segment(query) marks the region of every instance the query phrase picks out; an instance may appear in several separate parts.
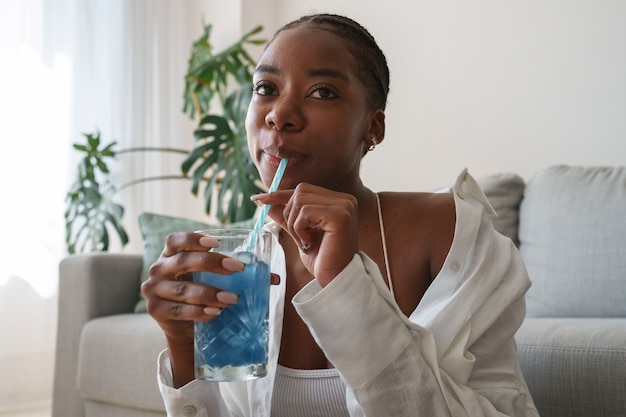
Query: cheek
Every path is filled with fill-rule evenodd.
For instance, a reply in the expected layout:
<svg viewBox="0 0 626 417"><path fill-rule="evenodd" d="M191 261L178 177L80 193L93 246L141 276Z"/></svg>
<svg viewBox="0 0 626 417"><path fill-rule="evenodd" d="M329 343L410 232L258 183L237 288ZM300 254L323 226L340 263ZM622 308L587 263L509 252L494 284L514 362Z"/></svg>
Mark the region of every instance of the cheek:
<svg viewBox="0 0 626 417"><path fill-rule="evenodd" d="M245 128L248 146L250 152L253 159L256 163L254 152L257 148L256 143L256 136L258 129L257 118L257 114L255 110L252 106L250 106L246 115L245 124Z"/></svg>
<svg viewBox="0 0 626 417"><path fill-rule="evenodd" d="M245 123L245 127L246 133L248 140L248 145L250 145L250 139L252 135L253 137L254 131L254 127L253 122L255 115L255 113L252 107L250 105L246 114Z"/></svg>
<svg viewBox="0 0 626 417"><path fill-rule="evenodd" d="M258 110L254 107L251 104L246 115L245 126L248 148L252 161L256 167L260 175L260 179L264 184L269 185L268 181L272 181L272 177L268 177L268 173L264 172L261 162L260 164L257 140L257 135L260 128L258 119L259 115Z"/></svg>

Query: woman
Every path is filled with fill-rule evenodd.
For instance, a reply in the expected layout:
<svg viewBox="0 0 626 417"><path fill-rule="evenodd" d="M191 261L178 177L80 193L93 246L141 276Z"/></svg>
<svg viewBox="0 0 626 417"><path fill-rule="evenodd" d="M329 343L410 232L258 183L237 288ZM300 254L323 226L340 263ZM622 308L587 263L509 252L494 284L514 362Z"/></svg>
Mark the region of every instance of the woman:
<svg viewBox="0 0 626 417"><path fill-rule="evenodd" d="M385 106L390 79L385 57L368 31L346 17L322 14L304 17L281 28L265 49L254 74L254 92L246 122L250 152L265 184L270 184L281 158L290 158L279 192L254 196L258 204L270 204L274 232L280 243L280 255L272 265L273 279L268 376L254 381L219 384L193 379L193 320L207 321L236 301L235 295L190 282L191 271L213 270L222 273L243 268L239 262L206 251L217 243L194 233L175 233L168 237L162 256L151 268L150 279L142 286L149 311L165 332L168 348L159 359L159 383L169 415L244 416L473 416L486 415L537 416L536 412L520 371L513 337L525 314L524 295L530 283L518 252L510 240L494 231L490 218L494 212L473 178L463 171L450 193L374 193L361 182L359 170L362 157L382 142L385 134Z"/></svg>

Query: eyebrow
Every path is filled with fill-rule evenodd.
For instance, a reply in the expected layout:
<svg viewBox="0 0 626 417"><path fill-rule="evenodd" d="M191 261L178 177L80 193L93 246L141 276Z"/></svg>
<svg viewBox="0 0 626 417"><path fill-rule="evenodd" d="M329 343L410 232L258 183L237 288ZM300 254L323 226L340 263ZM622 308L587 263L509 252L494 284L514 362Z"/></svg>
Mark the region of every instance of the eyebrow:
<svg viewBox="0 0 626 417"><path fill-rule="evenodd" d="M311 69L307 71L307 75L312 77L317 76L322 76L327 77L338 78L348 82L350 81L348 77L342 72L338 70L329 68L314 68L316 69Z"/></svg>
<svg viewBox="0 0 626 417"><path fill-rule="evenodd" d="M310 77L328 77L341 79L347 82L351 81L344 73L338 70L330 68L314 68L306 71L306 75ZM257 73L263 73L268 74L279 75L282 73L278 68L271 65L262 64L258 65L254 72Z"/></svg>
<svg viewBox="0 0 626 417"><path fill-rule="evenodd" d="M272 74L279 75L280 73L279 69L275 67L270 65L261 64L256 67L254 73L267 73Z"/></svg>

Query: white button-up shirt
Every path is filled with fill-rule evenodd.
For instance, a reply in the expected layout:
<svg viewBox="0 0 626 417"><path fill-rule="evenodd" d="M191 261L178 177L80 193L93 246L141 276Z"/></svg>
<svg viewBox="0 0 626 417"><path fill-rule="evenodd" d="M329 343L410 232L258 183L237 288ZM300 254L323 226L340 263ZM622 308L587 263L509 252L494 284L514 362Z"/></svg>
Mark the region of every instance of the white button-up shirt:
<svg viewBox="0 0 626 417"><path fill-rule="evenodd" d="M351 416L372 416L538 416L520 370L514 336L525 315L525 293L531 284L520 255L512 242L494 230L490 217L495 213L474 179L465 170L458 178L453 188L456 208L456 227L452 245L442 268L409 318L403 314L388 290L376 263L361 253L355 255L351 263L326 287L322 288L314 280L302 289L291 301L329 360L339 371L346 384L346 402ZM285 283L283 279L280 285L272 286L270 301L270 338L268 375L261 379L243 382L218 383L196 380L179 389L172 388L172 379L167 350L159 358L159 384L169 416L187 416L192 409L198 417L230 416L270 417L272 391L282 329ZM272 271L285 276L284 254L280 248L273 255Z"/></svg>

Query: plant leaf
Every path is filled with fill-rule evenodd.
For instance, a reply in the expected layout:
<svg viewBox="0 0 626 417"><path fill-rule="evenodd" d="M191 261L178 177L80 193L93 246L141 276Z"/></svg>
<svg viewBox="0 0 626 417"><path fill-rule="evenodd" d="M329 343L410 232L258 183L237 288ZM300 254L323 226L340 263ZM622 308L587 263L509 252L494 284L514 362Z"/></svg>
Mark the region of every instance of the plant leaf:
<svg viewBox="0 0 626 417"><path fill-rule="evenodd" d="M128 235L121 224L121 220L124 212L123 207L112 201L115 189L110 180L110 174L106 161L115 158L117 154L113 149L115 142L100 148L101 140L99 132L83 134L86 140L86 144L74 144L75 149L86 154L78 164L76 180L71 186L66 196L66 208L65 212L66 230L66 245L69 253L83 252L106 251L109 247L110 239L107 226L115 230L123 245L128 244Z"/></svg>

